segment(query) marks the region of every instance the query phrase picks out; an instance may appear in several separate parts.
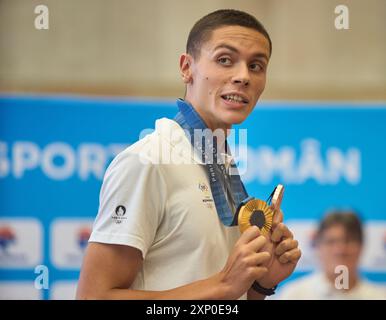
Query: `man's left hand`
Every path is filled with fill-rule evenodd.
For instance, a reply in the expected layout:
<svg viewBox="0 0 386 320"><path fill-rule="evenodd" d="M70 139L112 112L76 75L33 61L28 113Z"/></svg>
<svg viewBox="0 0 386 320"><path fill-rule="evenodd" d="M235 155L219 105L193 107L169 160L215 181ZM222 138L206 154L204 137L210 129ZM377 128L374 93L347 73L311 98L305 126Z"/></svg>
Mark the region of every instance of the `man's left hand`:
<svg viewBox="0 0 386 320"><path fill-rule="evenodd" d="M263 279L259 280L259 284L263 287L267 288L271 288L290 276L293 272L301 256L301 252L298 246L298 241L294 239L293 233L289 229L283 222L283 214L280 210L274 217L273 226L271 232L266 236L268 240L265 250L271 253L271 258L267 263L268 272Z"/></svg>

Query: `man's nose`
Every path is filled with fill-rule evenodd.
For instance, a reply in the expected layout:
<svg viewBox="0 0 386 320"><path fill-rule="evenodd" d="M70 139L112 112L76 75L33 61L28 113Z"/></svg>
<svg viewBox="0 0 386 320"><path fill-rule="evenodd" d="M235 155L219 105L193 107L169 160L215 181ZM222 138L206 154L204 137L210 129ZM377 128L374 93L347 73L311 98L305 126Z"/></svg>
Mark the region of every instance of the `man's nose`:
<svg viewBox="0 0 386 320"><path fill-rule="evenodd" d="M235 84L239 84L243 86L248 86L250 82L249 68L248 67L246 64L239 64L235 70L236 70L236 72L232 79L232 83Z"/></svg>
<svg viewBox="0 0 386 320"><path fill-rule="evenodd" d="M345 255L347 251L348 244L343 240L341 240L336 242L333 248L334 253L340 255Z"/></svg>

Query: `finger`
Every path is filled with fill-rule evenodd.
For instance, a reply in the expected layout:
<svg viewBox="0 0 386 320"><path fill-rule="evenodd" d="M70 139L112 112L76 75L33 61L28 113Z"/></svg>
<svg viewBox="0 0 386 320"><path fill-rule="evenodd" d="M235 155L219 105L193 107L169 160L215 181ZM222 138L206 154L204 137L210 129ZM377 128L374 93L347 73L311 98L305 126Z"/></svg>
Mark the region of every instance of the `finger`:
<svg viewBox="0 0 386 320"><path fill-rule="evenodd" d="M269 252L265 251L264 252L260 252L256 253L251 257L249 262L254 266L258 266L267 262L268 262L271 257L271 255Z"/></svg>
<svg viewBox="0 0 386 320"><path fill-rule="evenodd" d="M288 251L289 251L298 247L298 241L291 238L281 241L275 250L275 254L279 256L283 254Z"/></svg>
<svg viewBox="0 0 386 320"><path fill-rule="evenodd" d="M279 262L283 263L284 264L289 262L292 263L297 263L301 256L301 250L298 248L296 248L286 252L278 258Z"/></svg>
<svg viewBox="0 0 386 320"><path fill-rule="evenodd" d="M281 209L280 208L276 209L274 208L276 207L271 206L271 210L272 209L274 213L273 218L272 225L273 229L275 227L282 222L283 222L283 213Z"/></svg>
<svg viewBox="0 0 386 320"><path fill-rule="evenodd" d="M252 278L256 280L260 280L262 278L267 274L268 270L266 267L265 267L255 266L257 267L253 267L253 269L251 271Z"/></svg>
<svg viewBox="0 0 386 320"><path fill-rule="evenodd" d="M248 243L248 245L249 249L253 251L253 252L257 252L261 250L265 245L267 242L267 238L261 235L254 239Z"/></svg>
<svg viewBox="0 0 386 320"><path fill-rule="evenodd" d="M287 226L282 223L281 223L277 225L273 230L271 238L273 242L280 242L282 238L286 238L285 239L289 238L293 238L293 234L292 233L288 228Z"/></svg>
<svg viewBox="0 0 386 320"><path fill-rule="evenodd" d="M260 229L256 226L252 226L248 228L242 234L237 242L239 244L244 244L248 243L259 236L260 236Z"/></svg>

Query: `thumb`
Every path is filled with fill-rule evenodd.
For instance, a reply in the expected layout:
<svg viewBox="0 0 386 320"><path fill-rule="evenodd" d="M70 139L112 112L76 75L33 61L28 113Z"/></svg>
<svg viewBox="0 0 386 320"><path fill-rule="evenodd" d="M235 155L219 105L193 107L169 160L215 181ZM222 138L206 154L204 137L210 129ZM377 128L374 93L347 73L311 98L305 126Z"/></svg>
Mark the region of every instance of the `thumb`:
<svg viewBox="0 0 386 320"><path fill-rule="evenodd" d="M271 207L272 211L273 209L274 216L273 214L272 228L274 228L283 221L283 213L281 209L279 208L275 208L272 204Z"/></svg>
<svg viewBox="0 0 386 320"><path fill-rule="evenodd" d="M260 229L256 226L253 226L249 227L243 232L238 241L239 244L244 244L248 243L253 240L259 236L260 236Z"/></svg>

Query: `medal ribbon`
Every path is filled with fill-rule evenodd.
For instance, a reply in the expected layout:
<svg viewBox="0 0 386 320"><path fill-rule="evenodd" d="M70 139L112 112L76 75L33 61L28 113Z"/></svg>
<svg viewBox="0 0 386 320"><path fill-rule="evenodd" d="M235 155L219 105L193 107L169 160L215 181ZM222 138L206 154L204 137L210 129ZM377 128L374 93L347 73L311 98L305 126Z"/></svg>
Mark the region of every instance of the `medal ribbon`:
<svg viewBox="0 0 386 320"><path fill-rule="evenodd" d="M206 169L209 179L212 193L218 215L223 224L227 226L232 226L237 225L236 213L241 204L245 203L248 197L247 192L238 173L236 165L232 159L230 166L234 169L231 170L236 174L229 175L225 166L222 162L217 160L217 140L215 136L211 135L210 139L206 139L205 134L200 134L202 141L197 141L197 135L193 134L199 130L208 130L208 127L193 107L186 100L178 99L177 103L179 110L174 119L185 131L192 144L194 151L198 151ZM225 139L225 152L230 155L229 148ZM213 154L207 154L205 150L211 150Z"/></svg>

